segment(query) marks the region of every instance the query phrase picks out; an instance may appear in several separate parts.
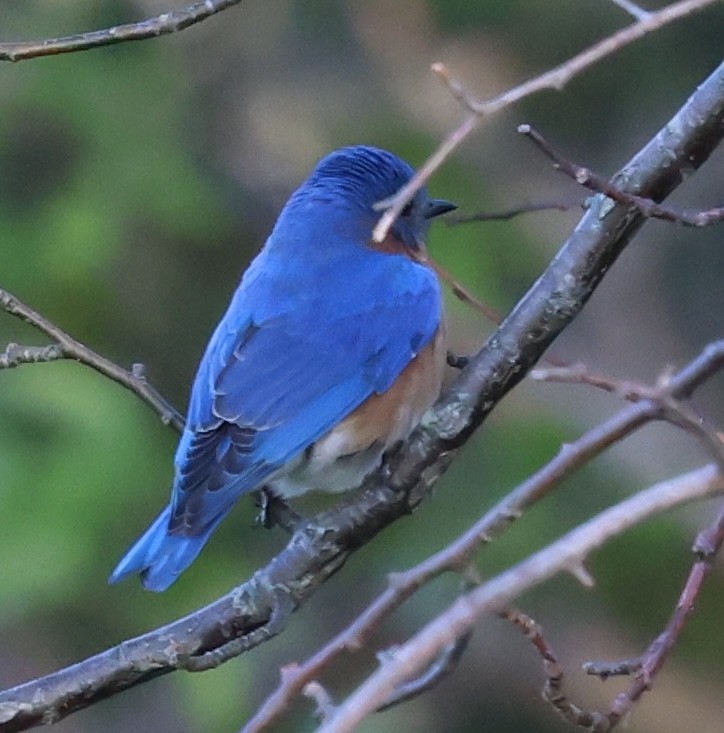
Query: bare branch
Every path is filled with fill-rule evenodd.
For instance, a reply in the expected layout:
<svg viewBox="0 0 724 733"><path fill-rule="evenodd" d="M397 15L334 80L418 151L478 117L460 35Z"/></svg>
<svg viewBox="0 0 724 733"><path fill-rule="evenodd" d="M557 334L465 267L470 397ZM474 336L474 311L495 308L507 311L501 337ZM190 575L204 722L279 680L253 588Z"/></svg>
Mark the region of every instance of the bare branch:
<svg viewBox="0 0 724 733"><path fill-rule="evenodd" d="M503 221L512 219L518 216L526 214L552 210L561 211L567 211L572 209L581 207L581 202L573 203L557 202L553 201L551 202L538 202L526 204L509 209L496 212L488 212L482 211L472 214L467 215L463 214L455 214L444 217L444 221L447 226L452 227L463 224L493 221Z"/></svg>
<svg viewBox="0 0 724 733"><path fill-rule="evenodd" d="M378 708L378 712L388 709L401 703L411 700L432 689L453 672L459 664L472 636L472 629L468 634L464 634L442 649L441 653L425 671L418 677L405 683L393 691L384 704ZM381 653L378 657L382 662L390 656L394 656L394 650Z"/></svg>
<svg viewBox="0 0 724 733"><path fill-rule="evenodd" d="M603 194L619 203L638 208L644 216L699 227L720 223L724 218L724 206L704 211L678 211L670 207L661 205L650 199L644 198L624 191L604 178L587 168L568 161L539 133L528 124L518 126L518 132L528 137L554 162L554 167L568 176L584 187L594 192Z"/></svg>
<svg viewBox="0 0 724 733"><path fill-rule="evenodd" d="M661 387L653 387L634 381L617 379L603 374L591 371L586 365L578 363L564 366L542 367L535 368L530 372L529 377L537 381L585 385L597 388L631 402L637 402L643 399L660 399L662 392Z"/></svg>
<svg viewBox="0 0 724 733"><path fill-rule="evenodd" d="M313 681L308 683L303 690L303 694L311 699L315 701L316 707L315 714L320 720L324 720L331 716L334 709L334 705L331 696L325 688L317 682Z"/></svg>
<svg viewBox="0 0 724 733"><path fill-rule="evenodd" d="M91 49L123 42L143 40L181 31L241 2L241 0L204 0L181 9L164 13L158 16L138 22L67 36L33 41L0 43L0 61L9 61L13 62Z"/></svg>
<svg viewBox="0 0 724 733"><path fill-rule="evenodd" d="M543 665L546 681L543 691L543 698L550 703L559 715L572 724L588 728L595 732L602 721L607 722L607 718L601 713L586 711L569 700L563 691L564 673L550 645L545 638L542 628L535 620L516 609L507 609L498 613L499 615L520 629L530 641L543 660Z"/></svg>
<svg viewBox="0 0 724 733"><path fill-rule="evenodd" d="M646 400L659 407L659 417L687 431L697 437L714 460L724 469L724 443L718 432L700 415L693 411L692 407L676 397L670 390L671 375L667 372L660 378L657 386L652 387L627 380L619 380L592 372L582 365L573 365L569 367L540 368L532 370L531 377L543 381L552 381L590 385L615 394L631 402Z"/></svg>
<svg viewBox="0 0 724 733"><path fill-rule="evenodd" d="M641 8L630 0L612 0L612 2L638 20L642 20L650 15L650 11L647 11Z"/></svg>
<svg viewBox="0 0 724 733"><path fill-rule="evenodd" d="M451 95L464 107L469 111L477 115L477 101L465 88L463 84L452 75L446 65L441 62L436 62L431 65L431 71L439 77L448 88Z"/></svg>
<svg viewBox="0 0 724 733"><path fill-rule="evenodd" d="M704 581L712 568L714 558L724 542L724 509L722 509L712 525L700 533L694 544L694 551L699 555L690 572L675 609L665 629L649 646L642 656L637 671L636 678L629 689L616 697L608 713L611 728L618 724L642 695L651 688L651 683L663 666L669 654L678 640L686 624L694 609Z"/></svg>
<svg viewBox="0 0 724 733"><path fill-rule="evenodd" d="M425 257L425 261L435 272L442 282L446 283L457 298L463 302L468 304L481 314L491 323L495 325L499 325L503 319L502 314L491 306L479 300L448 271L428 255Z"/></svg>
<svg viewBox="0 0 724 733"><path fill-rule="evenodd" d="M606 510L522 562L462 596L397 650L396 654L367 679L334 713L319 729L318 733L341 733L350 731L385 701L390 692L424 669L444 647L469 631L481 616L509 603L523 591L560 573L581 565L584 559L612 537L619 535L644 520L685 503L724 493L724 477L715 466L710 465L653 486Z"/></svg>
<svg viewBox="0 0 724 733"><path fill-rule="evenodd" d="M582 666L583 670L588 674L600 677L604 681L612 676L627 676L637 672L641 669L641 656L613 661L615 662L593 661L586 662Z"/></svg>
<svg viewBox="0 0 724 733"><path fill-rule="evenodd" d="M13 343L9 343L4 352L0 354L0 369L14 368L22 364L41 363L64 359L65 357L61 349L57 344L53 344L42 347L28 346L23 346Z"/></svg>
<svg viewBox="0 0 724 733"><path fill-rule="evenodd" d="M28 323L56 341L55 345L47 347L44 353L46 358L22 358L15 364L64 359L75 360L95 370L106 377L118 383L138 396L158 414L164 424L170 425L179 432L183 429L184 419L147 381L143 373L142 365L135 365L131 371L126 370L80 343L39 313L23 303L7 291L0 288L0 309ZM25 351L25 356L39 355L39 352ZM8 352L14 345L6 347L5 358L8 359ZM16 347L14 359L18 358Z"/></svg>
<svg viewBox="0 0 724 733"><path fill-rule="evenodd" d="M374 230L373 237L375 241L382 242L394 222L407 204L454 150L467 138L481 120L505 108L526 97L545 89L562 90L570 80L591 66L649 33L714 4L718 0L681 0L658 11L649 13L638 21L597 43L558 66L493 98L483 101L476 101L469 95L462 93L463 86L452 79L443 64L433 64L433 70L446 79L453 95L471 112L460 125L447 137L407 184L394 197L379 203L379 208L385 210Z"/></svg>

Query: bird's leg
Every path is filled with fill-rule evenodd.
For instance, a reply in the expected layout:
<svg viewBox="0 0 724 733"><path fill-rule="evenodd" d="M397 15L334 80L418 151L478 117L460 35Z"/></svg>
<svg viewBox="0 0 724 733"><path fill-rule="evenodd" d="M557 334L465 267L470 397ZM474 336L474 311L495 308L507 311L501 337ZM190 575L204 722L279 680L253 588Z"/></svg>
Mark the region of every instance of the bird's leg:
<svg viewBox="0 0 724 733"><path fill-rule="evenodd" d="M286 501L277 495L267 486L263 486L253 494L259 511L255 522L267 529L279 526L291 535L305 519L293 510Z"/></svg>
<svg viewBox="0 0 724 733"><path fill-rule="evenodd" d="M447 364L452 367L458 369L464 369L470 361L470 357L457 355L448 349L447 354Z"/></svg>

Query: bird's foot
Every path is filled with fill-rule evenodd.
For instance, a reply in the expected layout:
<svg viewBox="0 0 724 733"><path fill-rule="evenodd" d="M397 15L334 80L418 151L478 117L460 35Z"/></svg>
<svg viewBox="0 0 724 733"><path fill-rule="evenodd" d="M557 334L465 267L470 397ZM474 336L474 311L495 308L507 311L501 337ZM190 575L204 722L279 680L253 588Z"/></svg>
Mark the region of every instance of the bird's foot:
<svg viewBox="0 0 724 733"><path fill-rule="evenodd" d="M264 486L254 493L256 506L259 510L255 523L268 529L278 526L292 534L304 520L302 516L293 510L286 501L277 495L268 487Z"/></svg>
<svg viewBox="0 0 724 733"><path fill-rule="evenodd" d="M451 351L448 350L447 355L447 364L452 367L458 369L464 369L468 364L470 360L470 356L465 356L457 355Z"/></svg>

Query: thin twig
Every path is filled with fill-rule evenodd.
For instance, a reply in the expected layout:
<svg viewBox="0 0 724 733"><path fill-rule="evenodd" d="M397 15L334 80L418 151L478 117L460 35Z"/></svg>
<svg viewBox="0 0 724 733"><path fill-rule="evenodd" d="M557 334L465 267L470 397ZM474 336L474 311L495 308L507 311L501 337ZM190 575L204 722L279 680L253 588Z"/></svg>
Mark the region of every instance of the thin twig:
<svg viewBox="0 0 724 733"><path fill-rule="evenodd" d="M384 240L394 222L418 190L424 186L431 176L457 147L469 136L481 120L501 110L530 95L545 89L562 90L570 80L604 58L632 43L649 33L714 4L718 0L681 0L662 9L648 14L631 25L600 41L558 66L495 97L479 102L468 95L461 95L462 85L454 81L443 64L435 63L432 70L448 79L447 83L452 93L470 112L459 126L451 132L406 185L399 190L395 196L380 203L380 207L385 209L373 232L374 241L380 242Z"/></svg>
<svg viewBox="0 0 724 733"><path fill-rule="evenodd" d="M472 631L459 637L455 641L443 648L441 653L428 668L419 676L395 689L385 702L378 708L378 712L386 710L401 703L409 701L434 688L444 679L457 669L472 636ZM378 658L382 662L390 656L394 656L394 650L378 654Z"/></svg>
<svg viewBox="0 0 724 733"><path fill-rule="evenodd" d="M582 665L582 669L588 674L599 677L604 681L613 676L627 676L639 671L641 668L641 656L617 660L613 662L596 660L586 662Z"/></svg>
<svg viewBox="0 0 724 733"><path fill-rule="evenodd" d="M43 347L33 346L23 346L13 343L9 343L6 347L4 352L0 354L0 369L5 369L14 368L23 364L44 363L66 358L61 349L57 344L51 344Z"/></svg>
<svg viewBox="0 0 724 733"><path fill-rule="evenodd" d="M611 0L612 2L638 20L642 20L650 15L650 11L641 8L630 0Z"/></svg>
<svg viewBox="0 0 724 733"><path fill-rule="evenodd" d="M55 355L58 350L62 353L62 358L75 360L95 370L106 377L118 383L138 396L158 414L164 424L170 425L179 432L183 430L184 419L146 380L141 365L135 365L131 371L126 370L80 343L39 313L26 305L6 290L0 289L0 309L28 323L54 340L57 345L49 347L51 357L34 361L49 361L60 357ZM22 360L26 363L31 360Z"/></svg>
<svg viewBox="0 0 724 733"><path fill-rule="evenodd" d="M699 557L692 567L675 609L665 629L649 646L642 656L640 665L635 679L628 690L616 697L608 713L611 728L618 724L642 695L651 688L653 680L663 666L669 654L680 637L683 630L694 609L705 579L713 567L713 560L724 542L724 509L722 509L713 523L698 535L693 548Z"/></svg>
<svg viewBox="0 0 724 733"><path fill-rule="evenodd" d="M521 630L530 641L543 660L543 666L546 679L542 695L545 700L550 703L559 715L572 724L595 731L602 722L608 723L606 716L597 712L588 712L568 699L563 690L564 671L550 645L544 636L542 628L534 619L518 610L509 608L502 611L497 614Z"/></svg>
<svg viewBox="0 0 724 733"><path fill-rule="evenodd" d="M311 681L304 687L303 694L314 701L316 705L315 716L322 721L330 717L334 709L333 701L330 694L322 685L315 681Z"/></svg>
<svg viewBox="0 0 724 733"><path fill-rule="evenodd" d="M652 387L636 381L618 379L591 370L587 365L577 363L563 366L539 367L532 369L528 377L537 381L570 384L578 384L590 386L597 388L631 402L637 402L643 399L658 399L661 395L661 390L659 386Z"/></svg>
<svg viewBox="0 0 724 733"><path fill-rule="evenodd" d="M715 462L724 470L724 443L719 432L686 403L675 399L668 399L663 401L661 418L685 430L696 437Z"/></svg>
<svg viewBox="0 0 724 733"><path fill-rule="evenodd" d="M695 412L690 405L674 397L669 391L668 386L671 375L667 371L659 379L657 385L653 387L628 380L620 380L591 371L583 365L576 364L566 367L538 368L531 371L531 378L542 381L582 384L593 386L635 403L645 399L660 405L660 418L684 429L698 438L712 458L724 470L724 443L720 435L707 421L703 416Z"/></svg>
<svg viewBox="0 0 724 733"><path fill-rule="evenodd" d="M554 162L554 167L587 189L607 196L618 203L637 208L646 217L655 218L691 226L702 227L721 222L724 218L724 207L719 207L704 211L678 211L670 207L659 204L652 200L623 191L613 183L589 169L569 161L563 156L538 132L529 125L525 124L518 127L518 132L532 140L541 151Z"/></svg>
<svg viewBox="0 0 724 733"><path fill-rule="evenodd" d="M477 109L478 101L466 90L464 86L459 80L452 76L446 65L441 62L436 62L431 65L431 71L439 77L447 87L452 97L458 101L461 105L469 111L477 115Z"/></svg>
<svg viewBox="0 0 724 733"><path fill-rule="evenodd" d="M464 224L493 221L506 221L525 214L551 210L562 211L568 211L572 209L581 207L581 202L576 203L554 202L538 202L520 205L520 206L496 212L488 212L482 211L472 214L455 214L444 217L445 224L449 227L454 227Z"/></svg>
<svg viewBox="0 0 724 733"><path fill-rule="evenodd" d="M241 2L241 0L204 0L181 9L167 12L149 19L119 26L61 37L31 41L0 43L0 61L9 61L13 62L91 49L124 42L144 40L181 31Z"/></svg>
<svg viewBox="0 0 724 733"><path fill-rule="evenodd" d="M435 271L441 281L445 282L451 289L454 295L461 301L470 305L487 319L491 323L496 326L500 324L503 318L502 314L491 306L481 301L475 296L452 275L449 271L428 255L425 260L428 265Z"/></svg>

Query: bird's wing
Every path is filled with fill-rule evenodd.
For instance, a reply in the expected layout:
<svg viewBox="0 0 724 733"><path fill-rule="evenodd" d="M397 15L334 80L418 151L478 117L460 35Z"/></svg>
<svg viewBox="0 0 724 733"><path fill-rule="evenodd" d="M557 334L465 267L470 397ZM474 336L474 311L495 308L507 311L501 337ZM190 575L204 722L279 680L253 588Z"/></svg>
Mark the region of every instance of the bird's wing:
<svg viewBox="0 0 724 733"><path fill-rule="evenodd" d="M201 362L192 393L187 427L178 449L170 532L193 537L204 530L228 510L239 495L252 489L327 432L372 394L386 391L406 365L432 339L440 320L440 293L434 274L416 265L404 278L397 277L378 298L366 298L358 306L341 297L338 310L321 301L297 299L297 307L258 317L242 289L218 327Z"/></svg>

